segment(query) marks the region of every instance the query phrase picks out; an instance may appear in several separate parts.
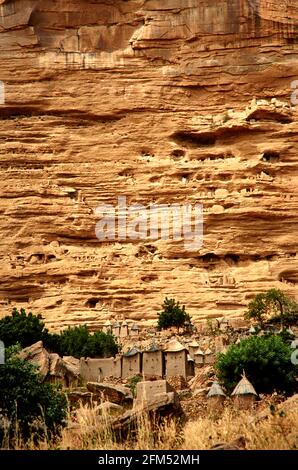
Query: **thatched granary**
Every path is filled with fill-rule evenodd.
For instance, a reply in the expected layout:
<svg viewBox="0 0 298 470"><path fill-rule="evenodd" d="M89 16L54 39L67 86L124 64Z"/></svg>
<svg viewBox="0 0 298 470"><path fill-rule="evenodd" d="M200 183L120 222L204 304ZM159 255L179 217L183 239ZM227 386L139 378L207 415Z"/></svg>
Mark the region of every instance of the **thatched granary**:
<svg viewBox="0 0 298 470"><path fill-rule="evenodd" d="M128 325L126 321L127 320L124 320L121 325L120 332L120 337L127 337L128 335Z"/></svg>
<svg viewBox="0 0 298 470"><path fill-rule="evenodd" d="M193 340L192 342L188 344L189 353L192 359L194 359L194 356L197 351L198 350L200 345L199 344L196 340Z"/></svg>
<svg viewBox="0 0 298 470"><path fill-rule="evenodd" d="M142 373L142 354L140 350L135 347L131 349L128 352L123 355L122 364L122 378L128 378Z"/></svg>
<svg viewBox="0 0 298 470"><path fill-rule="evenodd" d="M211 412L216 412L221 411L223 410L223 406L226 396L222 388L218 382L213 382L213 383L207 395L208 401L207 405L208 407L208 411Z"/></svg>
<svg viewBox="0 0 298 470"><path fill-rule="evenodd" d="M167 346L164 352L166 353L166 377L180 375L185 378L187 377L187 357L188 353L187 350L178 340L174 339L175 340L170 341Z"/></svg>
<svg viewBox="0 0 298 470"><path fill-rule="evenodd" d="M232 393L233 398L234 396L235 403L238 407L240 409L248 409L253 406L257 396L257 394L253 386L248 380L245 375L244 373L242 377L242 378L239 382L235 388Z"/></svg>
<svg viewBox="0 0 298 470"><path fill-rule="evenodd" d="M103 328L103 332L106 333L111 333L112 331L112 324L110 320L108 320L104 323Z"/></svg>
<svg viewBox="0 0 298 470"><path fill-rule="evenodd" d="M147 377L156 377L163 378L163 353L155 344L151 344L150 348L143 352L143 374Z"/></svg>
<svg viewBox="0 0 298 470"><path fill-rule="evenodd" d="M196 366L202 367L204 364L204 352L202 350L198 349L194 355L194 359Z"/></svg>

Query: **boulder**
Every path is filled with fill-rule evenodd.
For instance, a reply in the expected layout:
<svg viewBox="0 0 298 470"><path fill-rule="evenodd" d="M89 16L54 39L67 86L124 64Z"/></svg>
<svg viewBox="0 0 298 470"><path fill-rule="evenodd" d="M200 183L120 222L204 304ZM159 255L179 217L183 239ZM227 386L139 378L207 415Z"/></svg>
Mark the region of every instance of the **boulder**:
<svg viewBox="0 0 298 470"><path fill-rule="evenodd" d="M94 401L94 394L86 390L83 391L79 390L72 390L67 393L67 394L70 404L73 405L80 403L84 405L89 404L87 405L91 405Z"/></svg>
<svg viewBox="0 0 298 470"><path fill-rule="evenodd" d="M19 353L19 357L23 359L31 362L37 365L40 373L44 378L47 376L50 370L50 355L43 346L43 342L39 340L38 342L24 349Z"/></svg>
<svg viewBox="0 0 298 470"><path fill-rule="evenodd" d="M40 373L46 380L46 378L52 381L58 380L63 382L68 386L79 379L79 365L80 361L74 357L68 356L63 357L63 360L57 353L49 353L43 346L43 341L38 341L38 342L24 349L19 353L19 357L23 359L31 362L37 365Z"/></svg>
<svg viewBox="0 0 298 470"><path fill-rule="evenodd" d="M154 403L156 397L170 392L175 393L174 388L165 380L158 380L156 381L144 381L137 383L136 388L136 398L134 401L134 408L143 408L149 404Z"/></svg>
<svg viewBox="0 0 298 470"><path fill-rule="evenodd" d="M115 436L119 440L126 439L129 433L134 433L138 426L138 424L143 418L147 416L152 427L153 433L163 419L171 419L176 418L177 421L184 422L185 416L176 393L174 392L163 392L154 396L153 395L149 401L143 403L143 406L136 406L131 410L129 410L119 417L114 420L111 425Z"/></svg>
<svg viewBox="0 0 298 470"><path fill-rule="evenodd" d="M68 373L74 377L78 378L80 374L80 360L74 357L70 356L63 356L62 361L63 359L63 364L66 371Z"/></svg>
<svg viewBox="0 0 298 470"><path fill-rule="evenodd" d="M62 360L64 372L64 381L66 385L67 386L74 385L78 385L78 383L80 376L80 360L71 356L63 356Z"/></svg>
<svg viewBox="0 0 298 470"><path fill-rule="evenodd" d="M127 388L122 386L106 383L88 382L87 385L87 389L96 395L101 397L101 398L109 401L110 402L115 403L119 405L130 403L132 403L133 399L131 391Z"/></svg>
<svg viewBox="0 0 298 470"><path fill-rule="evenodd" d="M123 407L114 403L112 403L108 401L104 402L98 407L98 408L102 415L107 414L109 415L114 413L118 413L118 414L123 411Z"/></svg>
<svg viewBox="0 0 298 470"><path fill-rule="evenodd" d="M63 361L59 355L55 353L51 353L50 355L49 353L49 363L50 361L49 374L50 378L53 378L54 380L58 378L63 380L64 376L64 366Z"/></svg>

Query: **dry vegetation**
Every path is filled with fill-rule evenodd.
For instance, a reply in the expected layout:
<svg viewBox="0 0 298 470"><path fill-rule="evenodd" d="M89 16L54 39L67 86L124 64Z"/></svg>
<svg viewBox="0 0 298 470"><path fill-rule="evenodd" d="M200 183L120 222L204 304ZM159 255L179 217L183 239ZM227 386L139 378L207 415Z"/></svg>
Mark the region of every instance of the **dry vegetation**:
<svg viewBox="0 0 298 470"><path fill-rule="evenodd" d="M51 450L55 449L66 450L74 449L79 450L110 450L114 449L121 450L152 450L159 449L206 450L221 444L228 444L232 449L236 448L250 450L293 450L298 449L298 408L285 413L273 412L268 411L267 416L257 419L255 415L247 411L240 412L230 407L226 408L220 417L216 419L209 416L197 418L195 421L189 420L183 428L179 428L173 420L166 422L152 430L152 425L145 414L140 420L136 432L132 434L124 441L118 441L111 428L111 418L106 412L100 414L97 404L90 407L80 405L75 414L69 413L69 424L62 432L61 436L54 441L45 438L36 442L33 437L27 445L17 438L15 449L28 449Z"/></svg>

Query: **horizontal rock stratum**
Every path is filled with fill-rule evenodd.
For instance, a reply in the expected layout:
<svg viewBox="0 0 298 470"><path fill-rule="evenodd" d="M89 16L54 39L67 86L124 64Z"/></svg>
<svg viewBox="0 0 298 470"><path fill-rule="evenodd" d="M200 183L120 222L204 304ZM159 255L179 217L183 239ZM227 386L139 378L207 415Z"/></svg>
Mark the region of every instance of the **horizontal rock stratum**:
<svg viewBox="0 0 298 470"><path fill-rule="evenodd" d="M259 0L41 0L2 1L0 5L0 79L5 92L5 103L0 105L0 144L1 315L9 314L14 306L27 308L42 314L50 327L58 329L71 324L86 323L94 329L111 316L152 323L165 295L181 300L195 320L209 316L241 316L253 294L275 286L297 297L298 270L297 247L297 175L298 107L293 82L298 79L298 7L295 1ZM103 204L116 205L118 196L126 196L128 204L203 204L204 226L203 247L187 251L182 240L141 240L99 241L95 235L96 207Z"/></svg>

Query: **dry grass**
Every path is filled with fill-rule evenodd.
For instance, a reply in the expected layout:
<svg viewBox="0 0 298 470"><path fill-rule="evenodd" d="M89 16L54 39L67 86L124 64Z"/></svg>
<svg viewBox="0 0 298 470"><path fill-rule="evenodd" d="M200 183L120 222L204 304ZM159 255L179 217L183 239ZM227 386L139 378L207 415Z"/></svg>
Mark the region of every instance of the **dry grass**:
<svg viewBox="0 0 298 470"><path fill-rule="evenodd" d="M181 449L199 449L206 450L215 445L222 443L230 443L237 440L241 436L244 440L246 450L290 450L298 449L298 409L287 415L271 414L265 419L258 421L248 412L242 412L238 413L234 410L227 408L219 420L214 421L207 418L202 418L195 421L187 423L184 430L184 442Z"/></svg>
<svg viewBox="0 0 298 470"><path fill-rule="evenodd" d="M16 440L14 448L19 449L36 449L45 450L49 449L102 450L132 450L179 449L188 450L195 449L204 450L221 443L230 443L236 441L241 436L247 450L274 450L298 449L298 409L292 410L285 415L275 414L269 414L267 418L258 421L251 412L240 412L232 408L226 408L220 418L215 420L208 416L187 422L183 429L178 429L174 421L165 422L153 433L151 424L146 414L140 418L135 435L129 437L124 441L118 443L111 428L111 416L105 411L99 414L99 408L95 404L90 407L81 405L78 409L74 418L73 413L69 413L69 424L62 432L61 437L54 442L46 437L37 443L32 440L25 445L20 439Z"/></svg>

